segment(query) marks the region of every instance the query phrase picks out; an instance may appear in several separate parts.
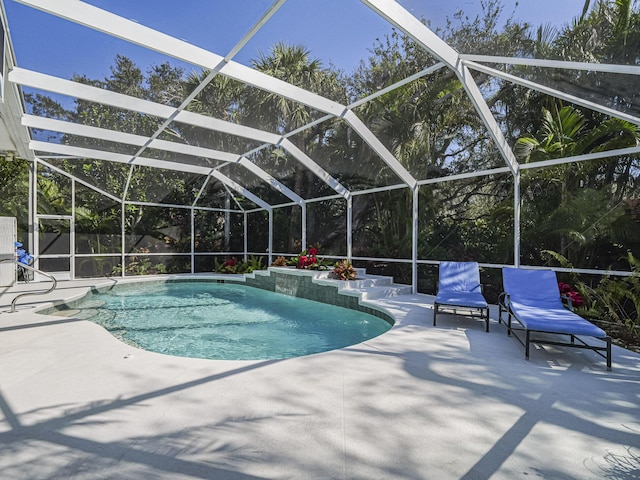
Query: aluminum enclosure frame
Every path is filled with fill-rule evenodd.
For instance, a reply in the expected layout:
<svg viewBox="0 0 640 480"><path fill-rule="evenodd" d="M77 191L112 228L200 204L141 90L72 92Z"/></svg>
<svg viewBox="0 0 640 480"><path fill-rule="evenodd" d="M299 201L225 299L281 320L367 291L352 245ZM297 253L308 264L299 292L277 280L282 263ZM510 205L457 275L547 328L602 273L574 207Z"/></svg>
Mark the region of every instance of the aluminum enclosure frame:
<svg viewBox="0 0 640 480"><path fill-rule="evenodd" d="M162 127L149 137L107 130L23 114L22 127L45 129L137 146L138 150L134 156L32 140L28 146L31 150L68 158L92 158L131 165L129 180L135 165L193 172L207 177L191 206L179 206L191 209L193 230L193 212L200 208L197 203L210 178L218 180L227 188L245 197L260 208L253 210L241 210L246 218L249 213L264 210L269 214L269 256L273 256L273 209L295 204L302 208L302 247L306 248L306 208L309 203L338 198L346 202L346 250L348 259L366 259L352 256L352 196L397 189L409 189L412 195L412 242L410 259L380 259L412 264L412 287L417 291L418 265L434 263L418 259L418 191L420 186L498 173L512 173L514 186L514 259L517 267L520 261L520 170L620 155L640 153L640 147L520 165L476 84L470 70L476 71L640 125L639 118L485 66L481 62L601 71L612 73L640 75L640 66L596 65L590 63L459 54L422 23L393 0L361 0L369 7L436 57L439 63L350 105L343 105L246 67L232 60L235 55L269 20L287 0L277 0L226 56L218 55L77 0L16 0L26 5L210 70L208 77L176 108L158 104L15 67L8 77L15 87L26 86L157 116L168 121L179 121L214 131L247 138L264 143L259 149L271 146L284 150L330 187L337 195L310 199L304 199L251 161L249 151L241 155L158 140ZM440 68L449 68L457 75L505 162L506 167L479 172L473 172L435 179L416 180L352 110L356 107ZM296 130L280 135L235 124L187 111L187 104L219 73L246 84L278 95L326 113L326 116ZM312 125L334 118L345 121L397 176L401 183L358 191L350 191L289 140L292 135ZM292 203L271 205L237 182L221 173L218 169L229 163L236 163L288 198ZM146 148L194 156L220 163L202 166L143 157ZM125 204L128 181L124 195L119 201ZM102 194L107 193L86 184ZM82 180L72 177L74 183ZM247 251L245 234L245 257Z"/></svg>

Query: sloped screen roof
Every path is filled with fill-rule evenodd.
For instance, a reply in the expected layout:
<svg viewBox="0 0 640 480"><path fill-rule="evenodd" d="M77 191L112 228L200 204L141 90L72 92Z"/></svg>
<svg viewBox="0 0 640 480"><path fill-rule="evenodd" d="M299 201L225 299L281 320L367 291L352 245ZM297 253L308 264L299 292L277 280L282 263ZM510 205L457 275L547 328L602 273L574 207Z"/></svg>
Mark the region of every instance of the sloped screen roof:
<svg viewBox="0 0 640 480"><path fill-rule="evenodd" d="M12 9L28 17L31 30L47 31L47 41L36 47L41 51L14 69L8 77L32 96L42 95L59 102L62 118L54 118L55 110L31 112L22 121L33 133L30 148L42 156L75 157L188 172L216 178L262 207L326 195L346 196L353 191L399 184L412 188L437 173L398 148L397 139L386 134L371 108L381 94L394 95L398 87L413 83L423 85L448 80L461 82L466 94L457 100L472 105L477 117L467 119L459 129L483 129L487 149L496 153L487 158L486 170L506 165L513 173L519 168L513 149L485 99L491 95L491 84L479 84L478 77L489 75L638 123L633 108L630 113L597 102L597 91L588 98L574 96L580 88L560 89L561 77L540 73L558 70L559 63L485 56L459 38L462 55L421 22L451 16L469 5L449 5L449 12L432 2L418 8L414 3L377 0L358 2L207 2L168 12L159 4L149 11L105 2L22 0ZM423 53L413 61L390 73L383 91L343 90L339 79L348 74L331 63L351 64L357 75L357 58L365 62L377 40L394 38L397 31L409 37ZM302 192L289 177L298 167L308 176L315 178L316 187ZM154 82L167 82L159 89L135 77L125 78L133 67L148 68ZM572 63L570 71L589 68L613 77L619 68ZM305 61L308 71L296 74L286 70L286 62ZM102 124L107 113L114 119L110 125L97 125L87 109L100 110ZM517 78L502 67L513 62L528 65ZM454 153L457 139L439 154L459 163ZM326 56L325 63L314 61L313 46ZM90 55L89 71L82 56ZM155 99L153 88L162 92ZM291 48L285 41L298 42ZM406 109L412 100L404 100Z"/></svg>

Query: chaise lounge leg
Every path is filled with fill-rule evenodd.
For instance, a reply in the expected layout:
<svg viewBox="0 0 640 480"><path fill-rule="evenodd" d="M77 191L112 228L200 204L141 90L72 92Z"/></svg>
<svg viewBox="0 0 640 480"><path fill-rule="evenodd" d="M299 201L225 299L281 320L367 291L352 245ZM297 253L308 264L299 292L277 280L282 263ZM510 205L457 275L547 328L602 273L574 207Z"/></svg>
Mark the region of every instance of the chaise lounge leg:
<svg viewBox="0 0 640 480"><path fill-rule="evenodd" d="M489 315L489 308L487 308L486 313L486 332L489 332L489 324L490 320Z"/></svg>
<svg viewBox="0 0 640 480"><path fill-rule="evenodd" d="M434 307L433 322L433 326L436 326L436 318L438 311L438 304L436 303L434 303Z"/></svg>
<svg viewBox="0 0 640 480"><path fill-rule="evenodd" d="M611 337L606 337L605 340L607 345L606 348L606 356L607 370L611 371L612 367L611 354Z"/></svg>
<svg viewBox="0 0 640 480"><path fill-rule="evenodd" d="M526 359L529 359L530 341L530 331L528 330L526 330L525 337L525 355Z"/></svg>

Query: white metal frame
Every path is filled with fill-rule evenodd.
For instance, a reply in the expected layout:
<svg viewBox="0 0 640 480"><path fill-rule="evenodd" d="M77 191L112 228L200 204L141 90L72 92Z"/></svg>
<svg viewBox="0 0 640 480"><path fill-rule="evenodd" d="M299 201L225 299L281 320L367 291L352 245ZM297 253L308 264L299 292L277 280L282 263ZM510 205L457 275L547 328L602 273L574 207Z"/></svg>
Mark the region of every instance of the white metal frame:
<svg viewBox="0 0 640 480"><path fill-rule="evenodd" d="M16 0L21 3L206 69L210 72L177 108L151 102L16 67L7 75L14 88L21 85L155 116L163 120L154 133L147 137L28 115L22 117L22 127L43 129L137 146L137 152L132 155L32 140L28 145L31 150L72 158L90 158L127 164L131 166L122 199L63 172L71 178L75 208L75 181L123 204L122 249L121 257L123 266L125 261L124 206L135 202L125 201L134 166L144 166L196 173L204 176L203 183L192 205L148 204L191 209L192 246L189 254L193 271L196 253L193 244L195 230L194 213L198 210L217 210L244 214L244 257L247 255L247 214L267 210L269 218L269 259L273 254L273 209L293 205L300 205L302 213L302 246L307 247L307 204L339 198L346 201L347 255L349 259L412 263L412 287L417 291L418 265L438 262L418 259L418 206L420 186L499 173L512 173L514 185L514 254L516 266L520 263L520 170L640 153L640 147L584 155L528 164L519 164L473 78L471 69L639 125L639 118L512 75L482 64L491 63L597 71L620 74L640 75L639 66L607 65L549 60L459 54L394 0L360 0L436 57L440 62L347 106L264 74L233 61L235 56L287 0L276 0L225 57L211 52L78 0ZM505 167L432 179L416 180L352 110L357 107L401 86L433 73L442 68L448 68L456 74L505 162ZM276 134L220 120L185 110L189 104L218 73L249 85L286 98L325 113L323 117L293 131ZM397 176L401 183L351 192L289 140L293 135L330 119L340 119L346 122ZM380 259L352 256L353 196L398 189L409 188L413 198L411 259ZM246 157L268 146L280 147L334 190L337 194L318 198L304 199ZM253 140L264 144L253 151L238 154L160 140L159 135L173 121ZM293 202L272 206L234 180L222 174L219 168L230 163L237 163ZM221 182L225 189L234 191L257 205L257 209L244 209L236 202L238 209L212 209L199 206L198 202L212 177ZM142 154L149 148L195 157L204 163L195 165L146 157ZM37 194L34 187L30 199L35 222L37 209ZM38 175L31 175L34 186ZM72 270L75 265L72 248ZM33 242L37 250L37 234Z"/></svg>
<svg viewBox="0 0 640 480"><path fill-rule="evenodd" d="M170 36L93 6L74 0L58 0L54 4L45 0L17 0L22 3L131 42L172 57L203 68L214 70L221 74L239 81L276 94L337 117L343 117L358 134L362 136L373 149L401 179L411 181L411 176L401 163L384 147L362 122L358 121L345 106L316 94L267 75L238 63ZM254 27L254 33L260 28Z"/></svg>

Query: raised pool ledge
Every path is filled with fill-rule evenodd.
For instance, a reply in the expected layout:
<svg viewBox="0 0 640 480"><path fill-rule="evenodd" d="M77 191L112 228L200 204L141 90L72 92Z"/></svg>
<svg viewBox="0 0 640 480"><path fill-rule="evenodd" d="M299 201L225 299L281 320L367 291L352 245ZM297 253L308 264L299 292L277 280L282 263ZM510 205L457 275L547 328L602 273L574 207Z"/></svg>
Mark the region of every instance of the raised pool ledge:
<svg viewBox="0 0 640 480"><path fill-rule="evenodd" d="M270 267L266 270L257 270L250 274L245 275L243 279L233 278L226 279L222 281L233 283L242 282L249 286L287 295L325 303L370 314L382 319L393 325L395 321L394 317L381 307L375 307L363 303L361 292L357 290L343 287L353 287L359 280L346 282L330 278L329 271L297 269L293 267ZM358 277L365 277L364 269L358 269Z"/></svg>

